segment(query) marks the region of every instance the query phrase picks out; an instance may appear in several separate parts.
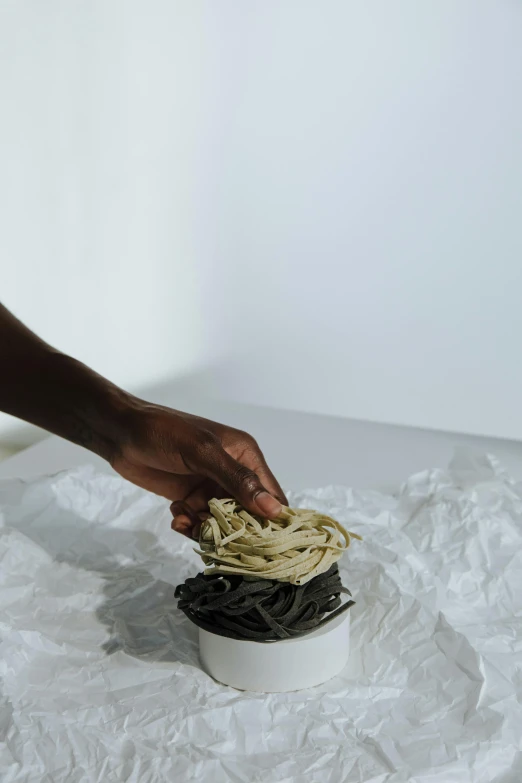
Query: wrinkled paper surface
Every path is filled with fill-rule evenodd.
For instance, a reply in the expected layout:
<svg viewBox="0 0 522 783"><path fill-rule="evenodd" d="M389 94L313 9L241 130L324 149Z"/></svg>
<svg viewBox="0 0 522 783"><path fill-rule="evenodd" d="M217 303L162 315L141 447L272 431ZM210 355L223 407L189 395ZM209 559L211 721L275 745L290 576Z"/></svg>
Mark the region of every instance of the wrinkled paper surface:
<svg viewBox="0 0 522 783"><path fill-rule="evenodd" d="M362 544L355 542L340 563L343 581L354 593L351 661L342 674L319 688L287 694L264 695L239 692L212 681L198 663L197 631L176 608L172 588L200 568L191 542L171 532L168 504L120 479L83 468L28 482L7 479L0 483L0 741L1 783L85 783L93 781L156 783L160 781L344 783L520 783L522 779L522 487L507 476L493 458L460 457L447 471L424 472L409 478L398 497L331 487L290 497L293 504L325 510L365 538Z"/></svg>

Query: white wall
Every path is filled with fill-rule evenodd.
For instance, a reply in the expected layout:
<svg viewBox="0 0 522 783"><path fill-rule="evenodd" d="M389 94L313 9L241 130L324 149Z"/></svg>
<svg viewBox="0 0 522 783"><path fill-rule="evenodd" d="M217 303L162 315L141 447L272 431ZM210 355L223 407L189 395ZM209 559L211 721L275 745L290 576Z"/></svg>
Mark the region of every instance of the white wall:
<svg viewBox="0 0 522 783"><path fill-rule="evenodd" d="M377 2L297 2L220 3L214 17L220 28L221 154L216 220L216 265L231 308L223 304L223 321L234 355L218 388L226 390L233 376L232 394L256 401L375 420L522 438L522 304L522 4L505 0L449 0Z"/></svg>
<svg viewBox="0 0 522 783"><path fill-rule="evenodd" d="M151 4L114 2L34 2L0 4L0 271L0 299L47 340L88 363L117 382L133 387L198 367L208 358L208 320L200 318L206 303L206 260L200 213L203 151L209 144L210 75L201 10L189 8L184 2ZM6 416L0 422L5 441L25 441Z"/></svg>
<svg viewBox="0 0 522 783"><path fill-rule="evenodd" d="M0 5L0 270L0 298L44 337L131 388L215 362L222 365L213 389L222 395L271 404L378 420L522 438L522 368L517 356L521 335L522 183L522 5L508 0L411 0L351 2L344 0L272 0L60 2L49 0Z"/></svg>

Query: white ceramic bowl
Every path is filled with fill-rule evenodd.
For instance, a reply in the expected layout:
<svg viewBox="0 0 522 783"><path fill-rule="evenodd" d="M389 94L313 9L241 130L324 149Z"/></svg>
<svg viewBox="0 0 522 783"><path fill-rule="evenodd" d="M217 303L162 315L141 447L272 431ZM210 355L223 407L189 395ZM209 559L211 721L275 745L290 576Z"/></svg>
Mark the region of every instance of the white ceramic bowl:
<svg viewBox="0 0 522 783"><path fill-rule="evenodd" d="M241 690L261 692L281 692L298 690L318 685L337 675L347 663L350 644L350 610L306 636L268 643L235 640L199 629L200 658L205 671L219 682Z"/></svg>

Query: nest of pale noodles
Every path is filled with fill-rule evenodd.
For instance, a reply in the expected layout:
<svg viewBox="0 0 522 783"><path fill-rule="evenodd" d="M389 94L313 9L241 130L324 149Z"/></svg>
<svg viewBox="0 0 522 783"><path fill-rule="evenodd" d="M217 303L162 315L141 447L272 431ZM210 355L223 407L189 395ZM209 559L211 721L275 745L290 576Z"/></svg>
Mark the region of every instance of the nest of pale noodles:
<svg viewBox="0 0 522 783"><path fill-rule="evenodd" d="M212 516L203 523L200 532L200 554L206 566L205 574L224 573L236 574L257 579L270 579L300 585L327 571L341 556L350 544L351 538L361 539L358 535L349 532L337 521L319 512L310 510L285 508L276 520L267 520L250 514L235 501L230 499L222 500L214 499L209 502L209 509Z"/></svg>

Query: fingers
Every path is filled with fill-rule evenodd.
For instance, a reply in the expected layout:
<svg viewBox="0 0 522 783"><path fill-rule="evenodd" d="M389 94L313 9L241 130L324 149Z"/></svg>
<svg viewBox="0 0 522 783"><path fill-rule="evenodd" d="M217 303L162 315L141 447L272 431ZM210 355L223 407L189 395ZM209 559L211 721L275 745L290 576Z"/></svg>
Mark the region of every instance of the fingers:
<svg viewBox="0 0 522 783"><path fill-rule="evenodd" d="M257 474L249 467L237 461L225 451L217 439L206 439L204 443L198 444L195 448L190 460L192 469L214 480L248 510L252 512L268 518L276 518L281 513L282 503L271 495ZM278 488L278 495L281 491L272 476L273 481L268 483Z"/></svg>
<svg viewBox="0 0 522 783"><path fill-rule="evenodd" d="M141 465L137 466L130 463L118 464L118 471L124 478L145 489L173 501L171 509L174 518L171 524L173 529L191 538L198 538L201 521L197 513L200 509L186 503L184 499L192 496L198 486L202 484L202 476L193 476L187 475L179 476L175 474ZM208 497L201 507L201 510L207 509Z"/></svg>
<svg viewBox="0 0 522 783"><path fill-rule="evenodd" d="M261 451L257 448L256 451L247 451L243 456L241 462L256 473L263 485L269 492L274 497L280 501L284 505L288 505L288 501L282 489L267 464Z"/></svg>
<svg viewBox="0 0 522 783"><path fill-rule="evenodd" d="M171 525L172 529L190 538L197 540L199 537L199 532L202 521L196 512L191 508L189 504L183 501L174 501L170 507L171 512L173 516L173 520Z"/></svg>
<svg viewBox="0 0 522 783"><path fill-rule="evenodd" d="M117 472L125 478L138 486L172 501L182 499L189 495L202 480L201 476L189 475L179 475L166 471L157 469L143 465L135 465L130 463L116 465Z"/></svg>

